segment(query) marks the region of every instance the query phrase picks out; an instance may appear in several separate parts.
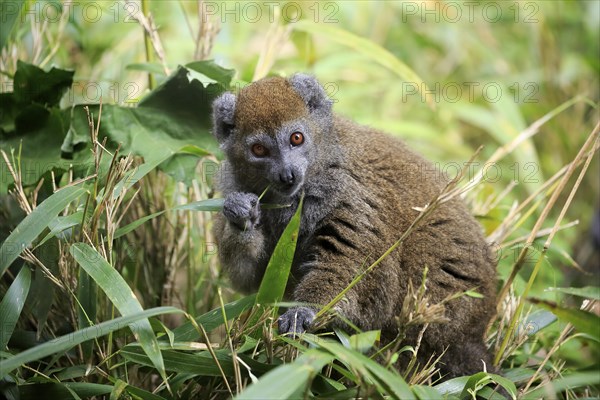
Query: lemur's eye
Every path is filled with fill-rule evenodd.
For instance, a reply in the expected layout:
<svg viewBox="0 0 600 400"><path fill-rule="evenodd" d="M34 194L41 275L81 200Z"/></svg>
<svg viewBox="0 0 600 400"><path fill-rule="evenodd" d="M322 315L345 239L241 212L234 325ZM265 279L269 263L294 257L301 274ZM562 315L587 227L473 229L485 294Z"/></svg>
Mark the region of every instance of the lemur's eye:
<svg viewBox="0 0 600 400"><path fill-rule="evenodd" d="M302 133L300 132L295 132L291 135L290 140L290 144L293 146L298 146L304 143L304 137Z"/></svg>
<svg viewBox="0 0 600 400"><path fill-rule="evenodd" d="M254 155L258 157L264 157L268 155L268 151L266 147L260 144L254 144L253 146L252 144L251 150Z"/></svg>

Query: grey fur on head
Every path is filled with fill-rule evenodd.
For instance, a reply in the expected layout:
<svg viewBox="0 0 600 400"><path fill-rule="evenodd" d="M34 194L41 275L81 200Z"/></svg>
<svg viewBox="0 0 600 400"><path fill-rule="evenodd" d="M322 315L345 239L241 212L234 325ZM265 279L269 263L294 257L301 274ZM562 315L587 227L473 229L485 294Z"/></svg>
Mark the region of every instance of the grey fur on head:
<svg viewBox="0 0 600 400"><path fill-rule="evenodd" d="M305 74L298 73L293 75L288 79L294 89L302 98L306 104L309 112L319 112L326 111L327 113L331 113L332 102L329 98L324 89L316 79L315 77Z"/></svg>
<svg viewBox="0 0 600 400"><path fill-rule="evenodd" d="M298 73L291 76L288 81L294 90L304 101L311 116L319 125L323 132L329 132L332 127L332 121L333 115L332 108L333 102L329 97L322 86L315 77L306 74Z"/></svg>
<svg viewBox="0 0 600 400"><path fill-rule="evenodd" d="M213 101L213 113L214 135L220 143L224 142L229 136L234 126L234 121L236 101L236 96L230 92L225 92Z"/></svg>

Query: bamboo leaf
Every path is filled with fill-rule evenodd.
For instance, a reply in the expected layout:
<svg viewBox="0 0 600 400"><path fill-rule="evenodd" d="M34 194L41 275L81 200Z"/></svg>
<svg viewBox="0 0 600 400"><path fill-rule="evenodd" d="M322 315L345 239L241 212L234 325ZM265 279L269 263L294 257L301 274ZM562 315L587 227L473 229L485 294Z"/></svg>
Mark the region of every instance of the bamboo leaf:
<svg viewBox="0 0 600 400"><path fill-rule="evenodd" d="M224 306L224 311L219 308L215 309L196 318L195 319L196 324L203 326L206 332L209 332L224 323L223 316L225 314L228 320L238 317L241 313L250 308L251 308L255 300L255 295L250 295L239 300L229 303ZM200 334L196 329L192 323L188 321L177 328L173 330L174 340L177 341L192 341L200 338Z"/></svg>
<svg viewBox="0 0 600 400"><path fill-rule="evenodd" d="M70 251L74 258L85 271L90 275L119 311L124 316L140 313L143 309L135 295L121 275L94 249L88 245L83 243L76 243L71 246ZM130 325L132 331L151 360L163 379L166 381L166 375L163 360L161 355L156 337L147 318L135 322Z"/></svg>
<svg viewBox="0 0 600 400"><path fill-rule="evenodd" d="M335 357L333 355L318 349L313 349L308 351L299 357L292 363L281 366L264 375L257 383L251 385L244 391L234 398L237 400L282 399L289 398L299 390L305 387L314 376L319 373L324 366L333 361Z"/></svg>
<svg viewBox="0 0 600 400"><path fill-rule="evenodd" d="M68 204L86 192L84 188L71 186L61 189L53 194L36 207L28 216L26 216L5 241L0 249L0 276L2 276L11 263L20 255L24 248L28 247Z"/></svg>
<svg viewBox="0 0 600 400"><path fill-rule="evenodd" d="M70 333L26 350L14 356L3 359L0 363L0 378L11 372L20 366L47 356L64 352L81 343L104 336L111 332L118 330L142 320L146 320L150 317L171 313L182 313L184 312L174 307L157 307L100 323L96 325Z"/></svg>
<svg viewBox="0 0 600 400"><path fill-rule="evenodd" d="M7 291L0 303L0 334L0 351L5 349L16 325L28 295L31 282L31 273L28 267L24 265Z"/></svg>
<svg viewBox="0 0 600 400"><path fill-rule="evenodd" d="M597 370L595 371L574 373L548 382L542 386L532 391L527 393L520 398L523 400L535 400L543 398L554 398L553 395L567 389L571 390L578 387L589 386L596 386L600 384L600 375Z"/></svg>
<svg viewBox="0 0 600 400"><path fill-rule="evenodd" d="M94 397L99 398L104 398L101 396L108 394L112 391L113 386L109 385L93 383L65 382L63 383L46 382L42 383L26 384L19 386L19 392L20 400L58 399L73 399L73 393L85 399Z"/></svg>
<svg viewBox="0 0 600 400"><path fill-rule="evenodd" d="M323 339L311 334L304 334L303 338L308 342L315 346L325 349L352 370L356 370L362 375L369 378L378 388L382 392L388 393L392 398L406 400L416 399L414 394L399 373L394 373L388 370L381 365L362 354L354 350L345 347L339 343Z"/></svg>
<svg viewBox="0 0 600 400"><path fill-rule="evenodd" d="M550 311L560 319L571 323L575 328L581 332L586 333L593 337L596 341L600 341L600 317L597 315L583 310L560 307L555 303L548 301L536 299L528 299L533 303L538 305Z"/></svg>
<svg viewBox="0 0 600 400"><path fill-rule="evenodd" d="M162 353L166 370L186 374L205 376L222 376L221 369L228 376L234 376L233 360L228 350L214 350L219 366L215 361L209 351L198 351L193 353L171 350L163 350ZM155 366L143 351L138 344L133 343L126 346L121 349L119 353L127 359L135 363L151 367ZM242 354L235 355L243 360L255 373L264 373L274 368L270 365L264 364Z"/></svg>
<svg viewBox="0 0 600 400"><path fill-rule="evenodd" d="M301 220L301 215L303 204L303 198L302 198L294 215L291 219L281 236L276 246L270 259L256 297L256 304L264 305L277 303L283 298L295 252Z"/></svg>
<svg viewBox="0 0 600 400"><path fill-rule="evenodd" d="M587 298L600 301L600 287L594 286L586 286L588 287L577 288L563 287L565 288L557 287L551 287L545 290L547 291L552 291L564 293L580 297Z"/></svg>

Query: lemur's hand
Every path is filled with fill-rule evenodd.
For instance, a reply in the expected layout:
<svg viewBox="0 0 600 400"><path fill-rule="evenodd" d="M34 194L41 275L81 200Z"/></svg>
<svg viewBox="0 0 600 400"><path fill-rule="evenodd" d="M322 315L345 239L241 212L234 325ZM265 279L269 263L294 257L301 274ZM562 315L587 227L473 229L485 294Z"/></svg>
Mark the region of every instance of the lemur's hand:
<svg viewBox="0 0 600 400"><path fill-rule="evenodd" d="M313 321L315 316L315 312L313 309L306 307L292 307L278 318L278 326L279 334L282 335L286 333L290 333L294 336L297 336L307 331Z"/></svg>
<svg viewBox="0 0 600 400"><path fill-rule="evenodd" d="M252 193L235 192L228 194L225 199L223 209L223 213L228 220L234 225L241 230L249 230L254 229L259 222L260 218L260 212L258 196Z"/></svg>

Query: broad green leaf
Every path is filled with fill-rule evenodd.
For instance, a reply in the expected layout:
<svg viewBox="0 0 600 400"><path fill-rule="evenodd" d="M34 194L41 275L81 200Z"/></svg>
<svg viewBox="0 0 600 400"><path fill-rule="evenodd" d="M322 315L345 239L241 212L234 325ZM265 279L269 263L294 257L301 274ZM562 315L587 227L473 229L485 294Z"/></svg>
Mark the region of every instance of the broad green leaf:
<svg viewBox="0 0 600 400"><path fill-rule="evenodd" d="M121 275L94 249L89 245L82 243L76 243L71 246L70 251L74 258L79 264L103 291L123 316L132 315L142 312L143 309L135 295ZM148 356L162 377L166 382L166 375L162 358L156 337L147 318L135 322L130 325L132 331Z"/></svg>
<svg viewBox="0 0 600 400"><path fill-rule="evenodd" d="M16 102L23 105L35 103L48 107L57 106L64 93L70 88L73 82L74 71L60 69L53 67L47 72L36 66L19 60L17 63L17 70L14 77L14 93Z"/></svg>
<svg viewBox="0 0 600 400"><path fill-rule="evenodd" d="M565 288L557 287L551 287L545 290L547 291L552 291L564 293L576 296L600 301L600 287L594 286L588 286L586 287L579 288L563 287Z"/></svg>
<svg viewBox="0 0 600 400"><path fill-rule="evenodd" d="M11 263L20 255L23 249L31 245L32 243L56 216L71 202L86 192L83 188L72 186L61 189L53 194L36 207L31 213L23 219L2 245L0 249L0 276L2 276Z"/></svg>
<svg viewBox="0 0 600 400"><path fill-rule="evenodd" d="M203 327L207 333L211 331L224 323L223 318L223 314L226 314L228 320L237 317L246 310L253 306L255 299L255 295L250 295L239 300L229 303L224 306L224 311L220 308L215 309L196 318L195 321L198 325ZM200 334L196 329L192 323L188 321L174 330L173 331L175 341L191 341L200 339Z"/></svg>
<svg viewBox="0 0 600 400"><path fill-rule="evenodd" d="M201 61L196 61L186 64L185 67L189 69L200 73L204 75L209 78L214 80L220 84L226 89L228 89L235 74L235 70L231 69L227 69L215 64L214 60L205 60Z"/></svg>
<svg viewBox="0 0 600 400"><path fill-rule="evenodd" d="M251 385L234 399L238 400L245 400L282 399L289 398L300 389L305 388L318 372L319 374L323 367L331 362L335 359L334 355L318 349L313 349L306 352L295 360L293 363L287 364L274 369L260 378L258 382Z"/></svg>
<svg viewBox="0 0 600 400"><path fill-rule="evenodd" d="M286 288L289 274L293 260L300 226L303 203L303 198L302 198L294 215L283 232L272 254L266 269L256 297L256 304L264 305L277 303L282 299Z"/></svg>
<svg viewBox="0 0 600 400"><path fill-rule="evenodd" d="M28 295L31 282L31 273L28 266L23 266L15 279L12 283L2 299L0 303L0 349L3 350L5 349L16 325Z"/></svg>
<svg viewBox="0 0 600 400"><path fill-rule="evenodd" d="M121 317L70 333L26 350L15 355L4 359L0 363L0 378L11 372L20 366L47 356L64 352L86 341L101 337L109 333L123 328L123 327L154 316L172 313L184 313L175 307L157 307L137 313Z"/></svg>
<svg viewBox="0 0 600 400"><path fill-rule="evenodd" d="M571 323L576 329L593 337L596 341L600 341L600 317L597 315L583 310L560 307L555 303L543 300L535 299L528 299L533 303L538 305L550 311L560 319L567 322Z"/></svg>
<svg viewBox="0 0 600 400"><path fill-rule="evenodd" d="M405 81L415 85L416 88L422 93L423 97L430 106L434 108L434 104L431 94L432 92L421 78L409 67L386 49L368 39L361 37L350 32L333 26L330 24L321 24L312 22L308 20L301 20L293 23L293 30L307 32L313 34L320 34L325 36L330 40L335 41L353 49L377 63L385 67Z"/></svg>

